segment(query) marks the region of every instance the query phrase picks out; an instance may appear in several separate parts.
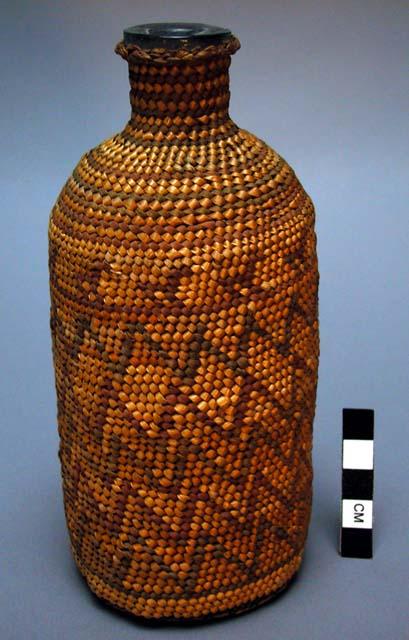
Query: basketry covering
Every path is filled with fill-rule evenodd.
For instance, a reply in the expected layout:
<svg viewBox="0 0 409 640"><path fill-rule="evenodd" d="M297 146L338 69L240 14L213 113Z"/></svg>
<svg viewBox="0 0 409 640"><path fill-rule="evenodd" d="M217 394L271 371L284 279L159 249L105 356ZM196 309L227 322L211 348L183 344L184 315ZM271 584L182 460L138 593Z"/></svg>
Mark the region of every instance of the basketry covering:
<svg viewBox="0 0 409 640"><path fill-rule="evenodd" d="M74 559L93 592L111 604L144 618L197 619L245 610L282 590L300 566L310 517L312 472L311 453L318 362L317 265L313 204L287 163L261 140L239 127L229 118L229 64L239 42L232 36L222 44L171 51L119 44L116 51L129 62L132 115L124 129L84 155L64 186L53 209L49 225L49 253L52 342L58 404L58 422L65 511Z"/></svg>

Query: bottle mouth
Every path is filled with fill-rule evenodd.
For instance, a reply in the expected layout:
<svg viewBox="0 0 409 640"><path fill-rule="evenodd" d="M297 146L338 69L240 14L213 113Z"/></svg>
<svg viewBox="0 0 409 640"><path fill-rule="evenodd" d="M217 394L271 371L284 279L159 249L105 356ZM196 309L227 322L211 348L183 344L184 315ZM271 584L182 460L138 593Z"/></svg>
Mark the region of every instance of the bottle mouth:
<svg viewBox="0 0 409 640"><path fill-rule="evenodd" d="M134 44L142 48L162 48L171 49L188 48L195 46L204 46L221 44L232 36L231 30L225 28L201 23L177 22L167 22L163 23L149 23L136 25L125 29L123 33L123 40L125 45Z"/></svg>

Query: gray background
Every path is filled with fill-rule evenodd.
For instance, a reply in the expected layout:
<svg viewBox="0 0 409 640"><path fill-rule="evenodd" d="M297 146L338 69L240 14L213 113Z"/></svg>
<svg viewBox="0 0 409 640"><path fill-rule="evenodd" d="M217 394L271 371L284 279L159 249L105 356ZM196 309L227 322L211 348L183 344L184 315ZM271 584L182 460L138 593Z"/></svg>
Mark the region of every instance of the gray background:
<svg viewBox="0 0 409 640"><path fill-rule="evenodd" d="M0 485L1 501L0 634L1 640L122 638L247 638L287 640L333 638L403 639L409 637L405 611L408 582L407 418L408 414L408 94L407 75L409 23L407 2L347 0L241 0L150 2L50 1L27 2L16 0L1 7L1 238L1 444ZM243 44L231 63L231 115L237 123L265 140L290 162L316 204L320 278L321 357L314 448L314 506L305 559L299 579L280 600L241 617L196 628L151 629L98 605L76 572L69 549L63 513L57 449L56 411L48 321L47 227L49 212L59 191L83 152L122 128L129 116L127 65L112 51L124 28L136 23L167 20L199 21L231 27ZM375 557L371 560L342 559L337 552L340 485L341 412L343 406L375 408L376 416Z"/></svg>

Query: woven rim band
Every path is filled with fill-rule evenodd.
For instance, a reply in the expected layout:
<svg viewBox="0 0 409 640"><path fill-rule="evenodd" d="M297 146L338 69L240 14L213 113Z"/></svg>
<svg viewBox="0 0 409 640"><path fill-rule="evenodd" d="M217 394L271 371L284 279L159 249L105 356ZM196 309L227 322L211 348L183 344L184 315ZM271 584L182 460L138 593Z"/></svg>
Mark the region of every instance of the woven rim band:
<svg viewBox="0 0 409 640"><path fill-rule="evenodd" d="M115 52L128 62L135 60L142 60L162 64L187 61L190 62L196 60L200 61L204 59L233 55L241 46L239 40L234 36L229 36L225 42L204 47L200 46L186 48L182 47L176 50L172 50L164 48L156 48L146 49L142 48L136 44L125 44L123 40L118 43L115 48Z"/></svg>

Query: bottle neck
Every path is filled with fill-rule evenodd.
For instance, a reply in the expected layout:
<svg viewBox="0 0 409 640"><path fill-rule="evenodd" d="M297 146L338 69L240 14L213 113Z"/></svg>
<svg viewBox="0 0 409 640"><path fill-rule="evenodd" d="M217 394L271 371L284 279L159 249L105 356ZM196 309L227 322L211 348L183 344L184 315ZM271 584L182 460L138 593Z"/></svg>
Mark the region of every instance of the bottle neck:
<svg viewBox="0 0 409 640"><path fill-rule="evenodd" d="M210 135L214 139L228 135L237 130L237 126L229 117L229 69L232 56L240 46L239 41L231 34L218 41L213 39L198 43L193 40L186 42L182 40L170 46L156 46L142 47L138 43L121 41L114 50L127 61L129 67L131 114L131 118L127 126L127 132L134 136L157 140L176 140L204 138Z"/></svg>
<svg viewBox="0 0 409 640"><path fill-rule="evenodd" d="M219 127L231 121L229 115L229 102L230 98L229 77L230 56L223 56L209 60L156 64L149 61L129 61L130 99L132 110L130 124L139 129L146 127L159 131L176 133Z"/></svg>

